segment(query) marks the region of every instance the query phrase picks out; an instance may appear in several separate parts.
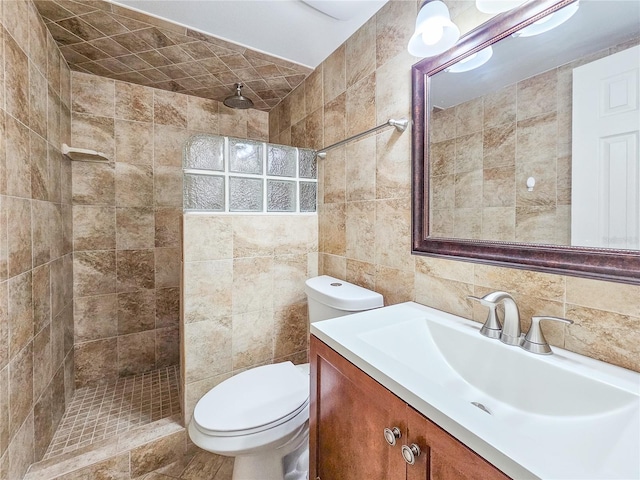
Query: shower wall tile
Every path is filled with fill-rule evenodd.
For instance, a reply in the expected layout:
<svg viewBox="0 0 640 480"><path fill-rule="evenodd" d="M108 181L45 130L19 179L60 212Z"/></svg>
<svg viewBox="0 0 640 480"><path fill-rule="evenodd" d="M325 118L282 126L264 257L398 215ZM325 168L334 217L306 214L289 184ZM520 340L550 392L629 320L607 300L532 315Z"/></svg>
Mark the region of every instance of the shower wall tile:
<svg viewBox="0 0 640 480"><path fill-rule="evenodd" d="M80 296L93 295L109 293L114 293L116 290L116 256L115 251L93 251L75 252L73 261L74 283L74 296Z"/></svg>
<svg viewBox="0 0 640 480"><path fill-rule="evenodd" d="M89 341L109 338L117 335L118 331L118 297L114 294L108 294L84 297L78 297L74 302L74 327L75 344Z"/></svg>
<svg viewBox="0 0 640 480"><path fill-rule="evenodd" d="M151 330L127 335L119 335L117 339L118 357L118 375L122 377L153 370L156 364L155 353L155 331Z"/></svg>
<svg viewBox="0 0 640 480"><path fill-rule="evenodd" d="M74 237L73 242L75 251L94 250L111 250L115 248L116 244L116 209L112 207L100 206L78 205L73 205L73 223L74 227L73 231Z"/></svg>
<svg viewBox="0 0 640 480"><path fill-rule="evenodd" d="M111 338L75 344L74 350L75 368L76 368L75 379L77 385L95 384L112 380L118 377L118 362L117 337L111 337Z"/></svg>
<svg viewBox="0 0 640 480"><path fill-rule="evenodd" d="M73 112L72 114L71 137L74 147L95 150L104 153L109 159L113 159L115 150L114 131L114 118L103 117Z"/></svg>
<svg viewBox="0 0 640 480"><path fill-rule="evenodd" d="M179 326L180 306L180 288L164 288L156 290L156 311L155 324L156 328L175 327ZM179 353L179 348L175 351Z"/></svg>
<svg viewBox="0 0 640 480"><path fill-rule="evenodd" d="M151 289L155 288L155 281L154 277L155 267L154 249L146 249L144 250L119 250L117 253L117 289L118 293L138 290L143 289Z"/></svg>
<svg viewBox="0 0 640 480"><path fill-rule="evenodd" d="M8 281L9 345L9 352L12 357L19 353L32 339L34 335L33 322L33 299L32 295L33 291L32 276L32 272L28 272L21 275L13 277Z"/></svg>
<svg viewBox="0 0 640 480"><path fill-rule="evenodd" d="M73 187L72 192L74 206L79 204L90 205L98 205L115 206L115 168L113 164L86 163L82 162L72 162Z"/></svg>
<svg viewBox="0 0 640 480"><path fill-rule="evenodd" d="M74 75L72 85L72 108L73 112L105 117L114 117L115 111L115 83L112 79L106 81L98 77L90 75Z"/></svg>
<svg viewBox="0 0 640 480"><path fill-rule="evenodd" d="M176 247L181 245L181 233L180 226L181 224L182 210L178 208L171 208L157 207L155 210L155 220L154 224L155 236L155 247Z"/></svg>
<svg viewBox="0 0 640 480"><path fill-rule="evenodd" d="M250 131L254 141L268 138L268 113L259 111L239 111L221 107L218 102L73 71L71 78L73 89L71 97L61 92L61 103L69 102L72 108L73 145L113 153L106 164L73 162L73 227L75 246L75 352L80 354L76 367L79 372L74 381L79 387L100 380L97 368L95 372L87 362L89 351L100 365L110 364L105 371L105 379L177 363L179 358L180 281L182 234L182 164L183 146L190 136L197 133L219 134L221 128L229 128L233 137L242 137ZM223 316L231 313L230 290L223 281L223 290L229 290L228 300L217 290L209 291L204 281L205 298L188 313L194 320L208 317L214 311ZM215 258L232 258L231 244L227 242L228 253ZM58 224L64 228L61 215ZM223 273L213 275L217 280Z"/></svg>
<svg viewBox="0 0 640 480"><path fill-rule="evenodd" d="M115 201L117 207L143 207L151 205L153 201L154 189L154 174L152 166L140 165L134 165L125 163L117 162L115 169Z"/></svg>
<svg viewBox="0 0 640 480"><path fill-rule="evenodd" d="M115 125L115 141L117 146L116 161L130 164L150 166L153 162L153 124L120 120L116 120Z"/></svg>
<svg viewBox="0 0 640 480"><path fill-rule="evenodd" d="M115 118L139 122L153 123L153 90L142 86L123 82L115 82Z"/></svg>
<svg viewBox="0 0 640 480"><path fill-rule="evenodd" d="M116 208L116 245L118 250L142 249L153 248L155 244L154 210L149 207L141 207L137 208Z"/></svg>
<svg viewBox="0 0 640 480"><path fill-rule="evenodd" d="M117 335L126 335L143 331L154 330L156 317L156 298L154 290L141 290L136 292L126 293L121 293L117 295Z"/></svg>
<svg viewBox="0 0 640 480"><path fill-rule="evenodd" d="M164 125L169 125L181 128L187 128L187 101L188 97L184 95L175 93L156 90L154 93L154 123Z"/></svg>

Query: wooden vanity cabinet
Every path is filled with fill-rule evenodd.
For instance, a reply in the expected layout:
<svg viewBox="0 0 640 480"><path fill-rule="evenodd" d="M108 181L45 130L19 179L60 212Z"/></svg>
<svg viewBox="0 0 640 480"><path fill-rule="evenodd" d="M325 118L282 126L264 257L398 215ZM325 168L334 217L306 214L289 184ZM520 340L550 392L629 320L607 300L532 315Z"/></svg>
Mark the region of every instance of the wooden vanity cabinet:
<svg viewBox="0 0 640 480"><path fill-rule="evenodd" d="M318 339L312 336L310 347L311 377L310 408L310 480L332 480L507 480L509 477L436 425ZM406 463L402 454L402 445L410 446L416 444L422 452L416 457L413 466ZM385 439L384 428L399 429L400 436L392 447Z"/></svg>

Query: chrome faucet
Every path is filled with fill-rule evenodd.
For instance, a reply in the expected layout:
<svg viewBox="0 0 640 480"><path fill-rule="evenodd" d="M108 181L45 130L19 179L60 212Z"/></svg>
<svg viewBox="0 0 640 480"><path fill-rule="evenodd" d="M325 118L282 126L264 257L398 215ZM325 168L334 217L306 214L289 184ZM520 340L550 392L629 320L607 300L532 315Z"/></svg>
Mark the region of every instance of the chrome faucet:
<svg viewBox="0 0 640 480"><path fill-rule="evenodd" d="M479 301L482 305L487 306L490 310L486 321L481 330L481 334L491 338L499 338L504 344L518 346L522 343L519 311L516 303L513 297L507 292L498 291L487 294L483 297L468 296L467 298L472 300ZM504 320L502 328L496 312L497 305L502 302L504 305Z"/></svg>

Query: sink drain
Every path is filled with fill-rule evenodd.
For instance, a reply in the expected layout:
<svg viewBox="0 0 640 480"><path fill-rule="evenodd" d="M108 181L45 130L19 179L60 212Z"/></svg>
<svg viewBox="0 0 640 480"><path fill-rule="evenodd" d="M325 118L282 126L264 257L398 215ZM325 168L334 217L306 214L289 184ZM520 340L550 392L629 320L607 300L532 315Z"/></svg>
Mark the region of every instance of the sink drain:
<svg viewBox="0 0 640 480"><path fill-rule="evenodd" d="M480 409L486 413L490 415L492 415L491 411L486 407L482 404L478 402L472 402L470 403Z"/></svg>

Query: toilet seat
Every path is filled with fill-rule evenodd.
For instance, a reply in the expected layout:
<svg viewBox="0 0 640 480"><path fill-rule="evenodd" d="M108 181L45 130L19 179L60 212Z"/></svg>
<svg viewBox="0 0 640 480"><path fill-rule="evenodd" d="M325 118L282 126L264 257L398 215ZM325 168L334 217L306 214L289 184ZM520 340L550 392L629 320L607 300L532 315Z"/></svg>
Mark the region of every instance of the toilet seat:
<svg viewBox="0 0 640 480"><path fill-rule="evenodd" d="M200 399L195 408L193 418L196 427L204 434L218 437L248 435L273 428L290 420L309 406L309 378L301 369L289 362L256 367L229 378L212 389Z"/></svg>

